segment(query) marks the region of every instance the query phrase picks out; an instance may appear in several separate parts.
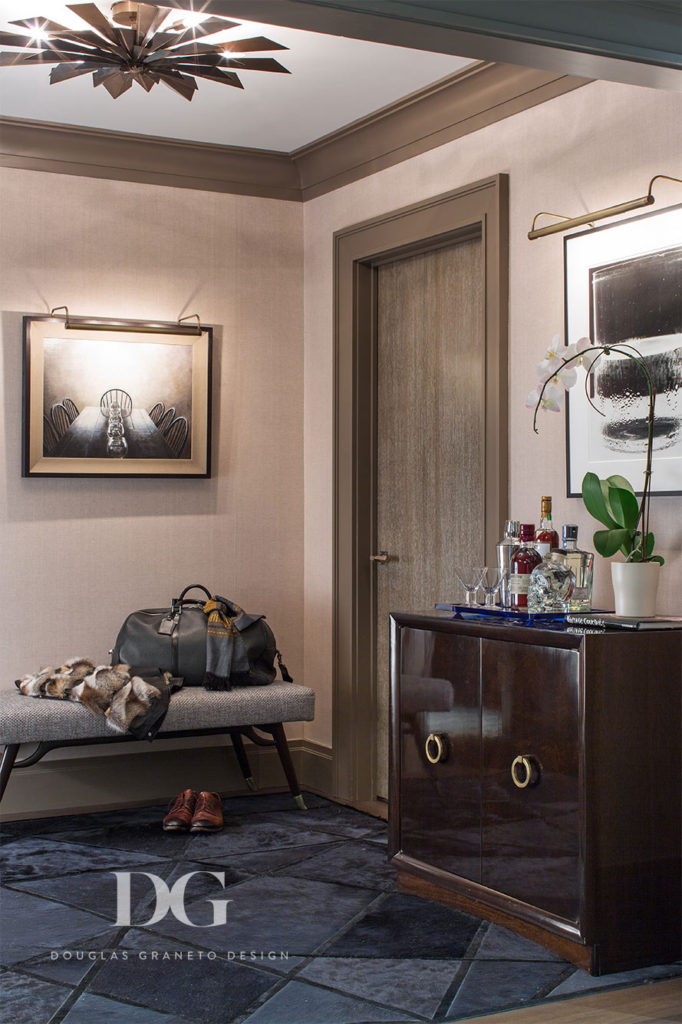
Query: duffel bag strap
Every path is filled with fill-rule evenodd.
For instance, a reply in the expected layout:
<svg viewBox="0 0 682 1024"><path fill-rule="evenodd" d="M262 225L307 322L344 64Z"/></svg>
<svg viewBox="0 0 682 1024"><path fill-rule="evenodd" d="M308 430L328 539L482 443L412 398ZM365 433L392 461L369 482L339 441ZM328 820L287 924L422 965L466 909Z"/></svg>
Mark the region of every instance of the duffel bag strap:
<svg viewBox="0 0 682 1024"><path fill-rule="evenodd" d="M288 671L287 667L283 662L281 653L277 648L276 653L276 657L278 665L280 670L281 676L283 681L288 682L294 682Z"/></svg>

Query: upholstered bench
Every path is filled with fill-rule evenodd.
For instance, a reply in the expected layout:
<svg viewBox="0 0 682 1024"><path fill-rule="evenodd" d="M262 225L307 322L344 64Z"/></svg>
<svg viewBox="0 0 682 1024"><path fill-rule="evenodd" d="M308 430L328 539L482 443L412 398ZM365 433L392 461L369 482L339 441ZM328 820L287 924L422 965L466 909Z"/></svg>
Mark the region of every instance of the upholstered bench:
<svg viewBox="0 0 682 1024"><path fill-rule="evenodd" d="M313 720L314 714L314 690L300 685L283 682L275 682L267 686L238 687L226 692L208 691L200 687L185 687L172 695L168 712L157 735L158 739L229 733L244 778L250 789L255 787L243 741L244 736L260 746L276 746L292 794L300 808L304 805L282 723ZM28 697L14 688L0 691L0 742L5 748L0 767L0 801L13 768L28 767L36 763L50 750L60 747L107 744L134 741L130 735L116 735L108 728L104 717L94 716L82 705L64 700ZM37 748L20 760L15 760L22 744L37 744ZM263 732L270 734L272 739L264 738Z"/></svg>

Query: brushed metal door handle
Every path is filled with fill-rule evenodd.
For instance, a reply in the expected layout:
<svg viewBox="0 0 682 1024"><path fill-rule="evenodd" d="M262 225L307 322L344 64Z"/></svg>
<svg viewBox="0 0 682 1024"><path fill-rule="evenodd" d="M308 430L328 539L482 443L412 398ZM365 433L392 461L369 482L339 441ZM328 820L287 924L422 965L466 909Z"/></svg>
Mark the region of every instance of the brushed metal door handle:
<svg viewBox="0 0 682 1024"><path fill-rule="evenodd" d="M374 562L381 563L386 563L390 560L391 556L385 551L381 551L376 554L370 555L370 560Z"/></svg>

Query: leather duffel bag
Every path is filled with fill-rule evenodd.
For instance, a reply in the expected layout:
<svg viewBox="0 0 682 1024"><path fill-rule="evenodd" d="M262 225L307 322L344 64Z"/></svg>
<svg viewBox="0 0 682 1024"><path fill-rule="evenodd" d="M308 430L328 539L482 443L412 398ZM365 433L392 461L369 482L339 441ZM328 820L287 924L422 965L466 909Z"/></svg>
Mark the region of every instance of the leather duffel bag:
<svg viewBox="0 0 682 1024"><path fill-rule="evenodd" d="M207 657L207 633L208 617L204 610L205 600L214 600L207 588L196 583L185 588L178 598L172 600L170 607L135 611L127 617L120 630L111 653L111 664L123 663L152 666L171 673L175 677L183 677L185 685L198 686L205 684ZM275 659L279 664L283 680L291 681L277 648L275 638L263 615L250 615L226 599L217 597L225 606L246 650L249 666L248 676L240 676L239 685L262 685L272 682L276 675ZM190 590L200 590L206 595L205 599L190 598L186 596Z"/></svg>

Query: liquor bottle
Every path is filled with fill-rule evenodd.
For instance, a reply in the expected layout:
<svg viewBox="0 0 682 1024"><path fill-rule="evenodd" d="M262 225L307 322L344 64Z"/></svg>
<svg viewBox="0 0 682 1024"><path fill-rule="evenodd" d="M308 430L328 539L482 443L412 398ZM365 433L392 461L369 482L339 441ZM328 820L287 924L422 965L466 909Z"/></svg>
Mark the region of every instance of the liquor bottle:
<svg viewBox="0 0 682 1024"><path fill-rule="evenodd" d="M561 560L573 573L575 577L575 587L569 600L568 611L573 612L590 611L592 606L594 555L590 552L580 550L577 546L578 528L577 524L564 524L562 530L563 542L562 547L555 553Z"/></svg>
<svg viewBox="0 0 682 1024"><path fill-rule="evenodd" d="M502 579L500 590L500 603L503 608L511 608L511 602L509 585L510 565L512 553L519 543L520 522L515 520L509 520L505 522L503 539L497 545L497 563Z"/></svg>
<svg viewBox="0 0 682 1024"><path fill-rule="evenodd" d="M527 608L530 577L533 569L542 562L542 558L535 546L534 537L534 524L520 524L520 543L512 553L510 564L510 587L511 609L518 610Z"/></svg>
<svg viewBox="0 0 682 1024"><path fill-rule="evenodd" d="M543 496L541 499L541 515L540 524L535 533L535 538L536 546L541 556L546 555L550 550L559 549L559 538L557 532L553 529L551 512L552 508L552 500L551 496Z"/></svg>
<svg viewBox="0 0 682 1024"><path fill-rule="evenodd" d="M530 577L528 595L528 611L536 613L564 613L569 610L569 602L575 586L575 577L573 571L563 562L559 551L550 551L533 570Z"/></svg>

